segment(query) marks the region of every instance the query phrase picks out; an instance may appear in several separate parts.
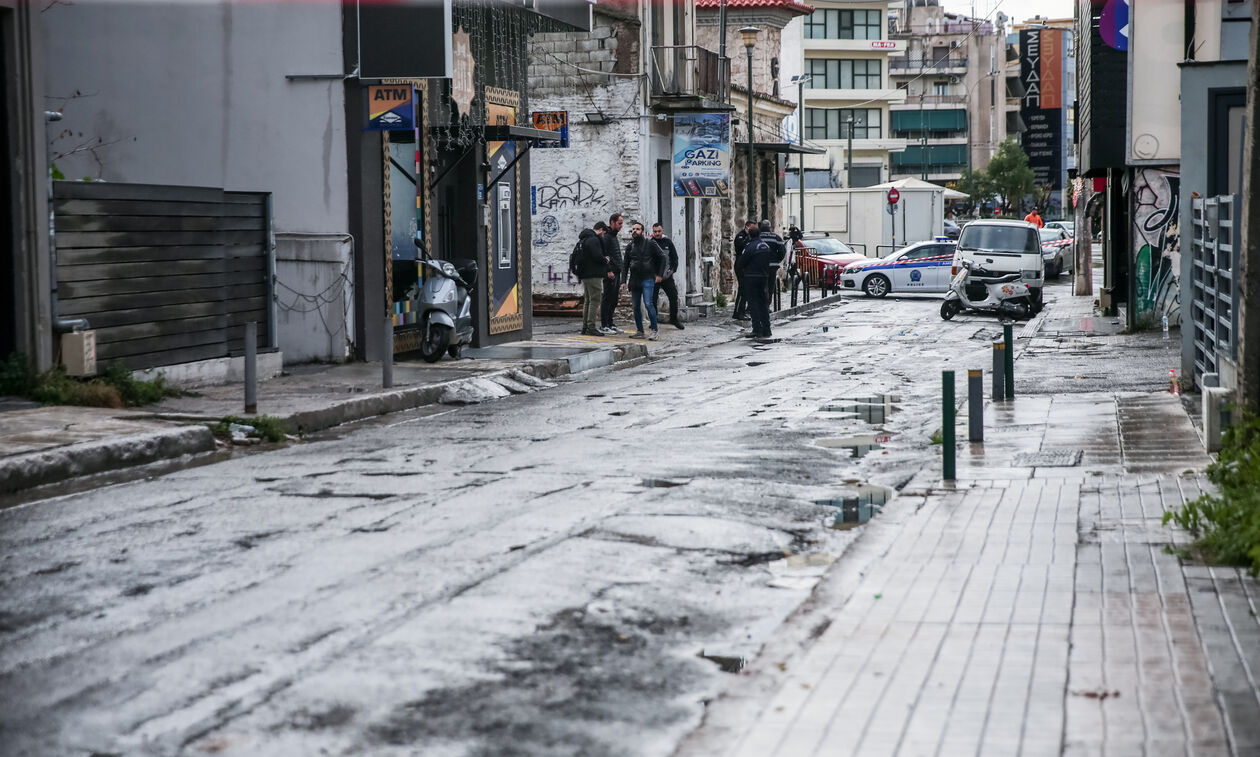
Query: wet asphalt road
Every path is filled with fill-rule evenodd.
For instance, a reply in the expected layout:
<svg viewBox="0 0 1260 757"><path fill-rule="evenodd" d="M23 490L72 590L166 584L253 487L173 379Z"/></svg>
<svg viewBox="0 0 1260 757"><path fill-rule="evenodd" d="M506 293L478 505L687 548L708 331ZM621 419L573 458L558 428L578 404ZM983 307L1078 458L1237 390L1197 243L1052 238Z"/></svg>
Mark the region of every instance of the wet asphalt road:
<svg viewBox="0 0 1260 757"><path fill-rule="evenodd" d="M587 374L547 390L468 407L387 418L325 439L165 476L0 511L0 754L83 754L666 755L693 726L729 676L711 658L751 657L787 614L805 599L818 572L859 532L830 528L837 509L815 503L840 498L860 484L902 485L932 458L941 368L987 367L994 320L966 316L942 323L936 298L858 299L776 327L777 344L759 347L742 339L631 369ZM849 412L853 398L896 395L898 412L875 424ZM1042 376L1020 376L1021 392L1068 382L1052 354ZM884 446L858 460L836 440L873 433ZM1049 287L1050 310L1068 284Z"/></svg>

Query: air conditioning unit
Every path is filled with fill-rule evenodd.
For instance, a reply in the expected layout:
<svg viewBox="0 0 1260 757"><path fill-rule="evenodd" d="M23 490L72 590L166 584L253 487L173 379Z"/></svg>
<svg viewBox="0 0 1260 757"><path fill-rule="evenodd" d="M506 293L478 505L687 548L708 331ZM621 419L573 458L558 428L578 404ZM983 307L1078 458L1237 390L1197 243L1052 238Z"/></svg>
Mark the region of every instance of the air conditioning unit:
<svg viewBox="0 0 1260 757"><path fill-rule="evenodd" d="M954 49L958 48L960 43L957 41L951 41L950 44L950 49Z"/></svg>
<svg viewBox="0 0 1260 757"><path fill-rule="evenodd" d="M959 83L960 79L957 75L952 75L948 77L949 83L954 84Z"/></svg>

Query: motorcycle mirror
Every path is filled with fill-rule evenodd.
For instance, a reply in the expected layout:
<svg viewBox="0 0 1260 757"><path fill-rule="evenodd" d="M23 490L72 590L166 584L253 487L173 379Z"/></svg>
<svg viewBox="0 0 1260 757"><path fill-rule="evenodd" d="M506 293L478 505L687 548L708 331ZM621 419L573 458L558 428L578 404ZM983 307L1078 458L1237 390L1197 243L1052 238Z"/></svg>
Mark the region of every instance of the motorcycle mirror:
<svg viewBox="0 0 1260 757"><path fill-rule="evenodd" d="M413 240L415 247L420 250L424 250L424 244L421 236L418 230Z"/></svg>

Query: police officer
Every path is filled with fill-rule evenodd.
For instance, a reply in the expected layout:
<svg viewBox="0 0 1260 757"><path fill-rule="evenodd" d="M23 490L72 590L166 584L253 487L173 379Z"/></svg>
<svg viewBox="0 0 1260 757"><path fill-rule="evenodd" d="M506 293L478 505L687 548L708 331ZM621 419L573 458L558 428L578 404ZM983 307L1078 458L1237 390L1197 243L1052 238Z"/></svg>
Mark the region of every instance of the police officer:
<svg viewBox="0 0 1260 757"><path fill-rule="evenodd" d="M741 276L745 286L745 294L752 323L751 338L767 339L771 336L768 298L768 285L776 253L767 240L762 238L758 227L753 227L749 233L749 242L735 263L737 276Z"/></svg>
<svg viewBox="0 0 1260 757"><path fill-rule="evenodd" d="M745 223L744 227L736 236L733 241L735 268L735 273L738 284L732 317L737 320L749 320L745 289L745 284L740 274L739 259L752 237L756 235L759 223L754 219L750 218Z"/></svg>

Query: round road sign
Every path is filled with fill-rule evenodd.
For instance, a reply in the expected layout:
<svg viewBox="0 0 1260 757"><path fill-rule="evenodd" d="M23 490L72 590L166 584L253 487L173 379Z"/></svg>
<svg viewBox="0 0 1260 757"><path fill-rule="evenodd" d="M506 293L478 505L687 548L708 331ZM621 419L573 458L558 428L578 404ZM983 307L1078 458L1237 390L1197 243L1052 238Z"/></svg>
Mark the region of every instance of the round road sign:
<svg viewBox="0 0 1260 757"><path fill-rule="evenodd" d="M889 188L887 195L887 200L889 204L896 204L899 200L899 191L895 188Z"/></svg>

